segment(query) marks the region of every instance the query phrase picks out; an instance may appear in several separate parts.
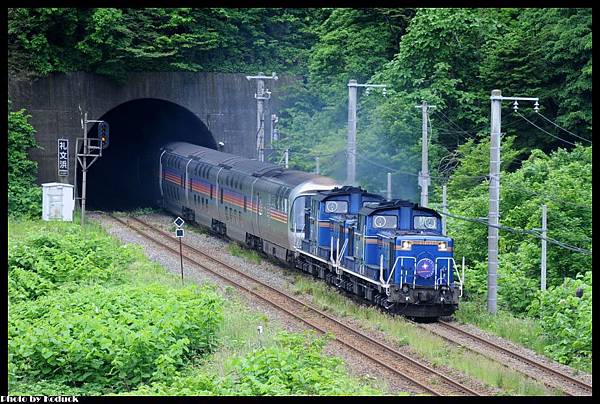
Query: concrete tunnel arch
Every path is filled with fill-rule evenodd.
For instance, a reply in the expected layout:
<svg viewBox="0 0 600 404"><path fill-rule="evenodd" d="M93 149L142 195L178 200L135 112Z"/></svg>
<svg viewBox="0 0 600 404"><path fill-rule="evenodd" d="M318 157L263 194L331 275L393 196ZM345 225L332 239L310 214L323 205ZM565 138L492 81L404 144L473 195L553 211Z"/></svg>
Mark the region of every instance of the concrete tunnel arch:
<svg viewBox="0 0 600 404"><path fill-rule="evenodd" d="M210 148L217 149L214 137L204 122L188 109L169 101L152 98L143 98L125 102L108 111L98 119L107 121L110 127L109 146L104 150L102 155L87 172L87 199L86 204L90 209L107 210L128 210L145 207L155 207L159 198L158 177L158 160L160 147L167 143L175 141L183 141ZM97 138L97 123L88 131L88 136ZM81 190L81 174L78 178L78 189Z"/></svg>

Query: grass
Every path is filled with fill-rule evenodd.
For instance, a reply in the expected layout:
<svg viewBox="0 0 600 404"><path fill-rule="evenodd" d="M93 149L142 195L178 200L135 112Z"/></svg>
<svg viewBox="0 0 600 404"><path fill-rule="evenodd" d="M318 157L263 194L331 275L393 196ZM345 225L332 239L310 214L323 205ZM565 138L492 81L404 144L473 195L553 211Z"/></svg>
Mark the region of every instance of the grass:
<svg viewBox="0 0 600 404"><path fill-rule="evenodd" d="M500 309L496 315L490 314L486 309L485 301L479 300L473 300L471 301L461 301L459 309L454 316L459 322L472 324L482 329L533 350L538 353L544 355L544 348L546 344L543 334L542 328L538 322L530 318L520 318Z"/></svg>
<svg viewBox="0 0 600 404"><path fill-rule="evenodd" d="M181 369L181 375L193 375L197 372L213 375L217 379L234 371L233 357L241 357L260 347L269 347L275 343L274 336L282 329L280 325L271 323L266 315L260 312L251 310L240 301L234 288L227 285L222 293L225 301L223 308L224 321L218 335L221 342L217 350L207 357L193 359ZM136 284L159 283L167 287L177 289L182 287L180 277L170 273L160 265L151 261L145 256L141 247L134 245L123 246L116 238L112 237L116 248L126 248L130 249L134 259L123 271L123 276L114 282ZM63 222L23 221L9 219L8 227L9 245L33 233L48 232L62 232L73 226L79 226L78 222ZM59 384L41 381L33 383L38 387L25 388L43 395L49 392L59 395L75 391ZM353 384L372 386L386 395L389 391L384 381L367 378L350 377ZM228 247L245 259L257 263L263 261L256 252L243 249L232 242ZM103 228L93 221L88 221L84 227L87 234L100 233L103 237L107 235ZM83 388L76 391L78 395L91 394ZM262 333L258 333L258 326L262 326ZM109 281L104 284L109 287L113 282Z"/></svg>
<svg viewBox="0 0 600 404"><path fill-rule="evenodd" d="M251 263L258 264L262 263L263 259L258 252L253 250L247 249L241 246L235 242L230 242L227 247L228 254L239 257Z"/></svg>
<svg viewBox="0 0 600 404"><path fill-rule="evenodd" d="M490 386L497 387L507 394L516 395L558 395L557 391L550 391L543 385L525 377L521 374L505 367L498 363L478 354L466 350L460 347L448 345L446 341L428 332L417 327L400 317L391 316L373 307L357 304L321 282L316 282L304 276L297 275L294 285L298 293L305 293L311 295L315 305L324 310L343 317L350 317L357 320L363 329L377 330L386 334L397 347L408 346L413 351L436 366L444 365L458 370Z"/></svg>

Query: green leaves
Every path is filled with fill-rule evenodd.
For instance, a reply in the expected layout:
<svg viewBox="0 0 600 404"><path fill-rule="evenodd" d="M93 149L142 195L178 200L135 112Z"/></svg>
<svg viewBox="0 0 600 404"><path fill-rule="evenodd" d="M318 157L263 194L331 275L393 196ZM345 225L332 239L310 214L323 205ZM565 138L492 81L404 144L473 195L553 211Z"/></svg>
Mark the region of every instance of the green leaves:
<svg viewBox="0 0 600 404"><path fill-rule="evenodd" d="M42 9L9 9L9 47L11 51L10 69L13 74L45 75L52 72L88 71L103 74L118 80L124 80L129 71L168 71L172 70L233 72L246 71L270 71L300 73L307 64L309 46L315 41L314 28L326 14L321 9L287 9L265 8L233 9L211 8L124 8Z"/></svg>
<svg viewBox="0 0 600 404"><path fill-rule="evenodd" d="M28 153L30 149L37 147L34 135L36 130L28 123L30 115L27 115L25 110L15 111L16 112L8 111L8 212L10 216L33 217L37 217L41 216L41 187L37 186L35 182L37 175L37 163L29 159Z"/></svg>
<svg viewBox="0 0 600 404"><path fill-rule="evenodd" d="M549 342L545 350L549 356L562 363L572 365L591 372L592 346L592 272L588 271L576 279L566 278L562 284L548 288L546 292L538 292L529 310L530 314L539 318L546 338ZM583 290L583 298L576 298L575 293L579 287Z"/></svg>
<svg viewBox="0 0 600 404"><path fill-rule="evenodd" d="M9 348L12 354L12 362L22 377L36 378L52 374L52 378L74 387L79 386L83 383L91 383L110 389L132 388L143 382L166 380L175 375L177 370L193 355L203 355L212 351L217 344L216 333L222 321L221 300L211 287L191 287L175 290L151 284L146 286L124 285L109 287L93 286L83 287L75 291L59 291L29 302L13 305L10 311Z"/></svg>
<svg viewBox="0 0 600 404"><path fill-rule="evenodd" d="M548 237L585 249L591 249L592 219L591 168L592 160L591 147L578 146L571 151L561 149L549 155L537 150L514 172L503 171L501 179L501 225L519 229L532 229L541 227L541 204L548 205ZM540 239L526 235L516 234L501 230L500 253L499 293L505 306L519 313L524 313L540 283ZM484 179L470 178L469 174L484 174L489 164L489 147L485 140L478 145L468 142L459 148L461 159L449 181L449 211L467 217L486 217L488 208L488 182ZM487 228L481 224L448 218L448 233L455 238L457 256L466 256L468 262L487 262ZM560 285L565 277L573 277L591 268L591 256L570 251L548 243L547 278L548 285ZM502 148L503 161L507 163L518 154L512 145L513 141L510 137L503 139ZM481 271L487 271L486 266L476 266ZM485 290L477 285L474 290ZM485 277L476 277L483 282Z"/></svg>
<svg viewBox="0 0 600 404"><path fill-rule="evenodd" d="M275 345L255 350L241 357L233 357L230 361L234 371L220 378L200 370L193 374L175 379L170 383L160 382L141 387L130 394L143 395L233 395L237 396L276 395L376 395L381 393L371 387L356 385L349 377L340 359L323 354L322 351L329 338L324 337L318 338L312 333L308 332L304 334L281 332L275 338Z"/></svg>
<svg viewBox="0 0 600 404"><path fill-rule="evenodd" d="M9 296L12 302L34 299L47 294L63 283L69 282L118 280L121 272L132 260L131 250L116 248L115 241L96 233L90 232L84 234L78 226L64 226L62 234L42 229L23 239L13 243L10 247L8 261L9 283Z"/></svg>

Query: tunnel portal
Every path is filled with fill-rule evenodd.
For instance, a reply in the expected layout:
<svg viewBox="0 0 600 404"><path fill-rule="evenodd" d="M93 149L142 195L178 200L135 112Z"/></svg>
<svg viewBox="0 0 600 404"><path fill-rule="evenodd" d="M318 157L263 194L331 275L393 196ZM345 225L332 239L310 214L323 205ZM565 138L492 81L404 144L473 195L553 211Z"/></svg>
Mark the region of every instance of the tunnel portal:
<svg viewBox="0 0 600 404"><path fill-rule="evenodd" d="M158 160L160 147L170 142L181 141L216 149L216 143L208 127L194 114L187 109L171 102L158 99L146 98L126 102L110 110L98 119L108 122L110 127L109 146L104 150L102 155L87 172L87 205L90 209L107 210L129 210L146 207L156 207L160 195L158 187ZM98 133L97 123L88 132L88 137L97 137ZM81 174L78 178L78 189L81 189Z"/></svg>

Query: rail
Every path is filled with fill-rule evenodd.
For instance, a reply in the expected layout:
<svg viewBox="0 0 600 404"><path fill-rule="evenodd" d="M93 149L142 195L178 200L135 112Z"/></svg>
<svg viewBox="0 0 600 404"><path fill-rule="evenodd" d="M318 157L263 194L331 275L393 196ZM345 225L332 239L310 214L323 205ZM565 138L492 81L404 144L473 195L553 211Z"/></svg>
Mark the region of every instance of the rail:
<svg viewBox="0 0 600 404"><path fill-rule="evenodd" d="M343 323L324 312L285 293L209 255L186 243L182 243L188 253L183 255L184 259L210 272L227 283L245 291L253 296L299 320L322 333L327 333L332 325L342 330L344 334L334 333L334 339L357 353L382 366L426 391L435 395L443 395L439 391L406 374L406 368L401 368L402 365L409 364L412 368L435 376L453 389L468 395L480 395L479 393L455 381L443 374L390 347ZM130 228L145 238L179 256L179 250L168 246L165 241L175 242L175 236L134 217L130 217L134 221L160 235L160 238L154 238L125 220L109 214L112 219ZM239 276L252 282L287 301L300 306L300 310L293 311L264 296L253 287L247 287L239 282ZM190 251L233 272L238 276L235 281L224 275L223 271L213 270L189 255ZM307 313L315 314L320 318L329 322L330 326L326 329L307 318ZM387 362L365 352L365 346L378 348L372 352L381 355L385 355ZM353 337L367 343L362 347L358 347L356 343L349 342ZM424 377L430 382L430 377Z"/></svg>
<svg viewBox="0 0 600 404"><path fill-rule="evenodd" d="M592 386L567 374L551 368L536 360L516 352L503 347L487 339L444 321L439 321L438 323L426 325L411 322L416 326L424 329L443 339L498 362L508 368L523 374L538 381L551 388L558 388L567 395L591 395L592 390ZM509 366L505 361L499 361L497 357L479 351L473 348L473 343L466 344L450 337L436 330L437 326L445 330L463 337L469 338L481 343L495 351L526 363L533 367L536 371L528 373L521 369ZM575 390L565 390L562 382L575 387ZM556 383L550 383L544 376L550 375L555 378Z"/></svg>

